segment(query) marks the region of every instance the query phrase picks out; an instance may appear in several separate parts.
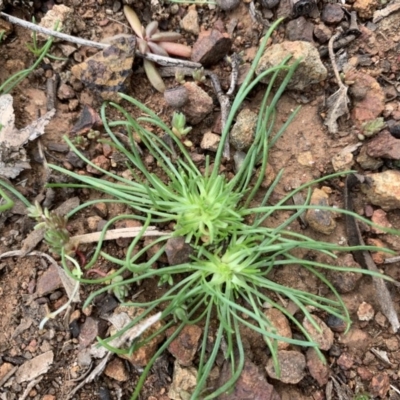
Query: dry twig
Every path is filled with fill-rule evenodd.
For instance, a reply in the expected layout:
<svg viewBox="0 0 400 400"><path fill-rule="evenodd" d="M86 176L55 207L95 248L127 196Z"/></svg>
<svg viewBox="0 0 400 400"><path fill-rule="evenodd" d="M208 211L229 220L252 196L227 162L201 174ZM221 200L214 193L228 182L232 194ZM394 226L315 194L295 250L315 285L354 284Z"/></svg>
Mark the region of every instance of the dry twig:
<svg viewBox="0 0 400 400"><path fill-rule="evenodd" d="M0 15L8 21L14 24L18 25L36 32L51 36L73 43L80 45L102 49L109 47L109 44L92 41L81 38L68 35L64 33L45 28L35 24L9 15L0 11ZM195 62L178 59L174 59L169 57L165 57L147 53L143 54L138 51L135 51L135 55L149 60L163 66L185 67L192 68L202 68L201 64Z"/></svg>

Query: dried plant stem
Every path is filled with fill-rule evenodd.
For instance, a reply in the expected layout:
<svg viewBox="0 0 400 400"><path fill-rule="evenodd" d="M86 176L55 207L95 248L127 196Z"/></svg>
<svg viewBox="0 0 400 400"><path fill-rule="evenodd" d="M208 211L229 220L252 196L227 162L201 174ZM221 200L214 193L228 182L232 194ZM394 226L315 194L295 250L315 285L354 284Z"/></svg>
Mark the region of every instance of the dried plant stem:
<svg viewBox="0 0 400 400"><path fill-rule="evenodd" d="M329 55L335 77L337 81L339 87L341 87L345 86L342 81L339 74L338 69L335 58L335 55L333 49L333 45L335 41L343 32L342 28L340 27L339 27L335 35L333 35L329 41L328 47L329 51Z"/></svg>
<svg viewBox="0 0 400 400"><path fill-rule="evenodd" d="M130 228L123 228L108 230L104 236L103 240L114 240L120 238L125 238L136 237L142 231L141 227L132 227ZM70 238L71 241L79 243L87 243L98 242L101 236L102 232L94 232L88 234L78 235ZM156 230L154 226L149 226L145 232L140 235L144 237L149 236L164 236L169 234L169 232L163 232Z"/></svg>
<svg viewBox="0 0 400 400"><path fill-rule="evenodd" d="M12 23L42 34L48 35L73 43L80 45L97 48L102 50L110 46L109 44L92 41L70 35L39 26L35 24L9 15L0 11L0 15L8 21ZM195 68L201 68L201 64L195 62L177 59L150 54L143 54L137 51L135 53L138 57L144 58L164 66L169 66Z"/></svg>

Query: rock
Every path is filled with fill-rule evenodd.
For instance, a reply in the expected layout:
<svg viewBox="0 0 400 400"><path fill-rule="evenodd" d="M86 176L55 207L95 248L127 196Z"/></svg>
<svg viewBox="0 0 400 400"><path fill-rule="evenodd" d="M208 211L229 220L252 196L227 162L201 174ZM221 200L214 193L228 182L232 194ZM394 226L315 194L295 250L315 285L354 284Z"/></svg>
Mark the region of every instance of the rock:
<svg viewBox="0 0 400 400"><path fill-rule="evenodd" d="M326 79L327 75L327 71L320 59L319 53L314 46L310 43L302 41L284 41L284 42L267 47L257 66L256 73L258 75L264 71L281 63L288 55L292 55L289 65L299 58L303 58L286 88L296 90L302 90L310 86L311 84L318 83ZM280 74L277 79L275 85L279 86L284 78L285 74ZM270 77L265 77L261 82L268 83Z"/></svg>
<svg viewBox="0 0 400 400"><path fill-rule="evenodd" d="M328 27L322 23L317 24L319 25L315 25L314 30L314 35L319 43L323 43L321 44L328 42L332 35L332 32L329 27Z"/></svg>
<svg viewBox="0 0 400 400"><path fill-rule="evenodd" d="M95 213L100 217L104 219L105 218L107 218L108 214L108 208L107 203L101 202L99 203L95 203L92 208Z"/></svg>
<svg viewBox="0 0 400 400"><path fill-rule="evenodd" d="M101 169L108 171L110 168L111 164L110 159L106 158L104 155L100 155L91 160L91 162ZM100 176L103 175L103 172L95 168L90 165L86 165L86 170L91 174Z"/></svg>
<svg viewBox="0 0 400 400"><path fill-rule="evenodd" d="M94 93L99 96L104 100L109 100L119 102L122 100L118 93L127 91L129 79L132 73L132 67L135 55L136 40L134 35L117 35L110 39L108 47L88 58L84 61L71 67L71 73L76 79L89 88L91 93ZM83 95L80 99L83 104L93 103L93 99L88 98L83 101ZM164 88L158 88L161 92Z"/></svg>
<svg viewBox="0 0 400 400"><path fill-rule="evenodd" d="M73 9L63 5L54 5L51 10L49 10L41 20L39 26L53 30L57 24L57 30L65 34L70 35L74 27L75 23L75 18ZM48 36L41 33L36 33L38 41L46 41L48 38ZM54 36L53 41L56 42L62 41L62 39L56 38Z"/></svg>
<svg viewBox="0 0 400 400"><path fill-rule="evenodd" d="M400 160L400 140L392 136L388 130L384 130L378 134L367 143L366 148L367 155L374 158L383 158L396 160Z"/></svg>
<svg viewBox="0 0 400 400"><path fill-rule="evenodd" d="M248 150L253 142L255 131L257 124L258 115L254 112L248 109L242 109L237 116L236 121L230 132L230 143L234 146L236 150Z"/></svg>
<svg viewBox="0 0 400 400"><path fill-rule="evenodd" d="M232 41L228 34L222 33L216 29L212 29L207 31L201 32L196 42L194 43L191 57L192 61L201 63L205 67L216 64L220 60L227 55L230 50L232 45Z"/></svg>
<svg viewBox="0 0 400 400"><path fill-rule="evenodd" d="M276 174L272 166L268 163L267 164L264 175L265 177L261 184L261 187L267 190L274 181L276 177Z"/></svg>
<svg viewBox="0 0 400 400"><path fill-rule="evenodd" d="M319 386L323 386L327 384L330 376L330 369L326 362L324 363L319 356L317 352L313 348L309 348L306 353L307 367L311 376L316 380Z"/></svg>
<svg viewBox="0 0 400 400"><path fill-rule="evenodd" d="M379 310L375 316L374 320L375 320L376 323L383 328L387 325L387 319Z"/></svg>
<svg viewBox="0 0 400 400"><path fill-rule="evenodd" d="M122 358L126 359L133 365L137 367L145 367L150 361L150 360L154 355L158 348L160 344L164 339L165 333L161 333L156 336L148 343L140 347L134 352L131 355L127 354L122 354L118 356ZM114 314L125 313L129 316L129 318L133 319L144 312L144 309L138 307L126 306L119 306L114 310ZM144 340L153 334L157 331L161 329L164 324L164 321L158 321L150 327L141 335L141 339ZM115 329L111 329L111 334L116 333Z"/></svg>
<svg viewBox="0 0 400 400"><path fill-rule="evenodd" d="M56 400L56 397L52 395L46 394L48 395L44 395L41 400Z"/></svg>
<svg viewBox="0 0 400 400"><path fill-rule="evenodd" d="M199 326L195 325L186 325L179 334L170 344L168 347L169 352L175 357L177 362L182 366L190 366L199 346L199 341L202 334L202 330ZM175 330L173 326L172 328L168 329L166 333L167 337L171 336Z"/></svg>
<svg viewBox="0 0 400 400"><path fill-rule="evenodd" d="M288 22L286 28L286 38L291 41L303 41L312 43L314 42L313 37L314 25L302 16Z"/></svg>
<svg viewBox="0 0 400 400"><path fill-rule="evenodd" d="M370 387L369 386L372 395L375 396L382 398L386 398L388 392L390 388L390 381L389 376L385 373L378 373L373 377L371 382Z"/></svg>
<svg viewBox="0 0 400 400"><path fill-rule="evenodd" d="M205 150L208 150L216 152L218 148L219 143L221 139L220 136L211 132L206 132L203 136L202 140L200 144L200 147Z"/></svg>
<svg viewBox="0 0 400 400"><path fill-rule="evenodd" d="M400 208L400 171L392 170L388 170L384 172L366 175L368 176L367 183L361 185L361 190L367 195L369 202L380 207L386 211L394 209Z"/></svg>
<svg viewBox="0 0 400 400"><path fill-rule="evenodd" d="M342 20L344 16L344 12L340 4L336 3L329 3L324 6L321 17L322 21L328 24L337 24Z"/></svg>
<svg viewBox="0 0 400 400"><path fill-rule="evenodd" d="M374 373L367 368L362 366L357 368L357 373L363 381L371 381L374 375Z"/></svg>
<svg viewBox="0 0 400 400"><path fill-rule="evenodd" d="M348 346L348 348L357 349L357 348L365 352L365 349L368 348L368 343L369 343L371 339L369 335L364 331L360 329L352 328L351 328L349 332L340 336L339 341L341 343L344 345Z"/></svg>
<svg viewBox="0 0 400 400"><path fill-rule="evenodd" d="M346 330L347 326L346 322L340 318L334 315L330 314L327 319L327 324L330 329L334 332L342 333L343 332Z"/></svg>
<svg viewBox="0 0 400 400"><path fill-rule="evenodd" d="M72 87L65 83L62 83L59 87L57 91L57 97L61 100L65 100L74 98L76 96L75 92Z"/></svg>
<svg viewBox="0 0 400 400"><path fill-rule="evenodd" d="M52 265L38 278L36 288L36 294L39 298L47 295L53 292L58 289L63 287L57 268Z"/></svg>
<svg viewBox="0 0 400 400"><path fill-rule="evenodd" d="M345 267L357 268L360 269L360 273L349 271L341 271L339 274L336 270L327 271L328 278L333 285L341 294L348 293L355 289L356 286L362 276L361 272L361 268L359 264L355 262L351 254L346 254L335 263L338 265Z"/></svg>
<svg viewBox="0 0 400 400"><path fill-rule="evenodd" d="M271 9L275 7L281 1L279 0L261 0L261 3L263 7L267 9Z"/></svg>
<svg viewBox="0 0 400 400"><path fill-rule="evenodd" d="M79 348L82 349L87 347L93 343L97 337L104 337L107 329L107 325L106 321L102 320L98 320L91 317L87 317L85 321L81 327L79 337Z"/></svg>
<svg viewBox="0 0 400 400"><path fill-rule="evenodd" d="M331 160L333 168L335 172L342 171L346 171L351 169L354 164L354 157L352 153L350 152L339 152Z"/></svg>
<svg viewBox="0 0 400 400"><path fill-rule="evenodd" d="M363 123L374 120L384 111L385 101L385 96L383 91L376 79L367 74L351 69L346 73L345 80L348 82L354 82L350 87L352 93L361 91L365 94L364 97L360 96L356 98L353 98L353 107L351 112L351 116L358 128L362 127Z"/></svg>
<svg viewBox="0 0 400 400"><path fill-rule="evenodd" d="M382 160L371 157L367 154L367 147L366 145L362 147L359 154L356 159L356 160L364 170L371 170L373 171L378 169L383 165L383 161Z"/></svg>
<svg viewBox="0 0 400 400"><path fill-rule="evenodd" d="M24 364L19 367L15 375L16 382L19 383L30 381L43 374L47 372L53 362L54 356L53 351L48 351L35 357L30 360L25 362Z"/></svg>
<svg viewBox="0 0 400 400"><path fill-rule="evenodd" d="M227 11L233 10L235 8L239 5L240 1L241 0L216 0L216 3L222 10Z"/></svg>
<svg viewBox="0 0 400 400"><path fill-rule="evenodd" d="M273 359L271 357L269 360L266 367L266 371L271 378L279 380L284 383L296 384L304 378L305 374L306 361L304 355L297 351L292 351L281 350L277 352L277 357L280 368L280 376L278 376L275 370L274 365Z"/></svg>
<svg viewBox="0 0 400 400"><path fill-rule="evenodd" d="M393 336L385 340L385 345L388 350L393 352L398 350L399 348L399 342L397 338Z"/></svg>
<svg viewBox="0 0 400 400"><path fill-rule="evenodd" d="M105 375L119 382L124 382L128 381L130 377L128 372L125 366L123 361L119 358L115 358L110 362L109 362L104 372Z"/></svg>
<svg viewBox="0 0 400 400"><path fill-rule="evenodd" d="M66 161L76 168L82 168L85 166L85 162L75 153L71 151L69 151L66 156ZM82 154L86 155L85 153Z"/></svg>
<svg viewBox="0 0 400 400"><path fill-rule="evenodd" d="M387 228L393 228L392 224L388 221L386 212L380 209L378 209L373 211L373 214L371 218L372 222L380 226ZM371 232L375 233L376 234L383 234L384 232L378 228L372 227L371 228Z"/></svg>
<svg viewBox="0 0 400 400"><path fill-rule="evenodd" d="M168 264L172 266L182 264L189 262L193 249L188 243L185 243L185 237L174 237L167 240L165 251L168 260Z"/></svg>
<svg viewBox="0 0 400 400"><path fill-rule="evenodd" d="M272 332L280 336L292 339L292 332L290 327L289 322L285 315L282 312L275 308L272 308L264 311L265 316L267 317L274 328L275 328L276 332ZM284 350L286 349L291 345L287 342L277 341L278 350Z"/></svg>
<svg viewBox="0 0 400 400"><path fill-rule="evenodd" d="M2 381L5 376L14 368L13 364L6 362L4 362L4 363L0 365L0 381Z"/></svg>
<svg viewBox="0 0 400 400"><path fill-rule="evenodd" d="M328 235L332 233L336 227L336 224L331 211L316 209L308 209L305 215L305 218L307 222L312 228L318 232ZM319 206L329 206L328 201L329 197L326 192L317 188L313 191L310 202L310 205Z"/></svg>
<svg viewBox="0 0 400 400"><path fill-rule="evenodd" d="M176 109L178 109L184 106L188 101L188 92L185 86L179 85L179 86L169 89L167 89L164 93L164 98L167 104L172 107Z"/></svg>
<svg viewBox="0 0 400 400"><path fill-rule="evenodd" d="M231 391L227 391L221 394L218 398L218 400L280 400L280 397L272 385L268 383L264 375L255 364L247 360L245 360L244 366L240 376ZM220 387L224 384L231 378L232 374L231 366L229 362L225 360L218 381L218 387Z"/></svg>
<svg viewBox="0 0 400 400"><path fill-rule="evenodd" d="M188 399L193 392L197 384L197 370L192 367L187 368L185 367L181 367L178 362L174 362L174 371L171 385L168 394L169 399L176 400Z"/></svg>
<svg viewBox="0 0 400 400"><path fill-rule="evenodd" d="M357 315L359 320L362 321L369 321L373 319L375 311L374 311L373 307L369 303L363 302L362 302L359 307L357 311Z"/></svg>
<svg viewBox="0 0 400 400"><path fill-rule="evenodd" d="M297 161L300 165L308 167L311 167L315 165L315 160L311 151L306 151L298 154L297 159Z"/></svg>
<svg viewBox="0 0 400 400"><path fill-rule="evenodd" d="M392 136L398 139L400 139L400 124L396 123L398 124L394 124L389 127L389 130Z"/></svg>
<svg viewBox="0 0 400 400"><path fill-rule="evenodd" d="M202 89L194 82L186 82L184 85L188 92L188 102L181 109L187 118L187 122L190 124L195 125L203 121L205 117L213 111L213 102L211 97Z"/></svg>
<svg viewBox="0 0 400 400"><path fill-rule="evenodd" d="M379 4L380 3L376 0L356 0L354 4L353 3L353 8L357 13L358 16L362 19L368 19L372 18L374 12Z"/></svg>
<svg viewBox="0 0 400 400"><path fill-rule="evenodd" d="M312 317L316 323L320 328L321 332L318 332L316 329L307 318L304 318L302 324L305 329L309 334L312 340L317 343L320 350L329 350L333 344L334 339L334 335L332 331L318 316L312 315Z"/></svg>
<svg viewBox="0 0 400 400"><path fill-rule="evenodd" d="M196 10L196 5L193 5L188 8L188 11L186 15L181 19L180 23L180 27L187 32L198 36L200 29L199 27L198 14Z"/></svg>
<svg viewBox="0 0 400 400"><path fill-rule="evenodd" d="M337 366L338 364L340 368L344 370L349 370L353 367L354 363L354 360L352 355L348 353L345 352L340 355L340 356L337 360Z"/></svg>

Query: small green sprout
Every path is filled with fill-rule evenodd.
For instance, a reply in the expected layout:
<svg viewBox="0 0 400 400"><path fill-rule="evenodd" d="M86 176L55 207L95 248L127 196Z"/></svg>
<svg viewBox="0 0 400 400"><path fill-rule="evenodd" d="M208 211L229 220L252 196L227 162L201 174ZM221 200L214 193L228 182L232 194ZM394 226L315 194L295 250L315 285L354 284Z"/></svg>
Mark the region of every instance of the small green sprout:
<svg viewBox="0 0 400 400"><path fill-rule="evenodd" d="M61 254L64 249L66 255L72 251L72 247L70 243L70 235L67 229L67 218L63 216L57 215L54 211L50 211L46 208L43 209L37 201L34 205L28 207L28 216L36 220L37 224L34 229L36 230L41 229L45 230L44 238L49 247L51 252L58 254Z"/></svg>
<svg viewBox="0 0 400 400"><path fill-rule="evenodd" d="M175 73L175 81L179 84L181 85L185 83L185 74L181 71L178 68Z"/></svg>
<svg viewBox="0 0 400 400"><path fill-rule="evenodd" d="M204 83L206 80L205 72L203 67L199 69L196 69L192 72L192 76L196 83L199 84Z"/></svg>
<svg viewBox="0 0 400 400"><path fill-rule="evenodd" d="M183 141L184 145L188 147L190 147L193 145L191 141L187 140L183 140L186 135L192 130L192 127L186 127L186 118L184 114L179 112L174 112L172 119L172 131L176 137Z"/></svg>

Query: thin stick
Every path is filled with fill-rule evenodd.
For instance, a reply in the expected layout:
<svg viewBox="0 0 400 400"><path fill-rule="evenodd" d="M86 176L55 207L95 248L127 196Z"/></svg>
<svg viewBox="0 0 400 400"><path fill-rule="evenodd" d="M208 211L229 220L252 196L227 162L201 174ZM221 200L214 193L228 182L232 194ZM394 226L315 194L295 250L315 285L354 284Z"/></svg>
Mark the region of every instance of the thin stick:
<svg viewBox="0 0 400 400"><path fill-rule="evenodd" d="M109 44L96 42L73 36L46 28L40 26L35 24L9 15L3 12L0 12L0 16L4 17L8 21L14 24L18 25L36 32L51 36L73 43L80 45L97 48L103 50L111 45ZM202 66L200 63L167 57L160 56L149 53L145 54L135 51L136 56L147 59L163 66L169 66L195 68L201 68Z"/></svg>
<svg viewBox="0 0 400 400"><path fill-rule="evenodd" d="M133 227L129 228L123 228L108 230L104 236L103 240L114 240L120 238L126 238L135 237L141 232L142 228L140 227ZM98 242L101 236L101 232L94 232L87 234L79 235L71 237L70 240L81 244L86 243ZM170 234L169 232L163 232L156 230L154 226L149 226L142 236L144 237L153 236L164 236Z"/></svg>
<svg viewBox="0 0 400 400"><path fill-rule="evenodd" d="M339 74L338 69L335 58L334 50L333 49L333 45L335 41L343 32L343 31L340 26L337 30L337 33L330 38L328 46L329 51L329 55L332 66L338 85L340 88L344 86L345 86L342 81Z"/></svg>

